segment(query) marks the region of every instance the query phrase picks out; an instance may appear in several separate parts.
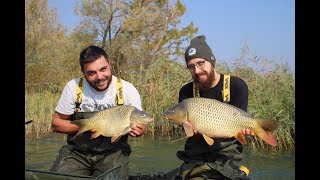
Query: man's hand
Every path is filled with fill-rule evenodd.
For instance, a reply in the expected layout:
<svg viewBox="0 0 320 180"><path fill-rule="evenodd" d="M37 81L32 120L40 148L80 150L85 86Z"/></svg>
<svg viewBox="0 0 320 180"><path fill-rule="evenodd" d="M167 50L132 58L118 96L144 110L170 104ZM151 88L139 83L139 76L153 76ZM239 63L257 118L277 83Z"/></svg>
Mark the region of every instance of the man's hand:
<svg viewBox="0 0 320 180"><path fill-rule="evenodd" d="M131 131L129 132L130 136L135 137L137 137L143 135L145 131L146 125L135 125L131 127Z"/></svg>
<svg viewBox="0 0 320 180"><path fill-rule="evenodd" d="M243 136L244 135L255 135L253 131L252 133L249 129L242 129Z"/></svg>

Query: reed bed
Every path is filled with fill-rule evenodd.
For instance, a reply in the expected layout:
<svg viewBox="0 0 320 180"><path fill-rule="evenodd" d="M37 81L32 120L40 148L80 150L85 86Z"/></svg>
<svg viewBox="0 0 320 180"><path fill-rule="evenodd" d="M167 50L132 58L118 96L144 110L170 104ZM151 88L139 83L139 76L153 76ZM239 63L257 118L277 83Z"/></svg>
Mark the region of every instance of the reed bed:
<svg viewBox="0 0 320 180"><path fill-rule="evenodd" d="M281 66L274 64L273 68L264 71L260 71L243 64L235 64L234 67L222 64L217 67L219 72L233 75L241 77L247 82L249 89L249 99L248 112L254 117L275 119L280 122L280 126L275 133L278 143L276 150L288 150L294 148L295 143L290 133L294 126L295 116L295 106L294 102L295 98L295 82L294 75L288 71L286 66ZM119 71L118 76L134 84L140 93L142 100L144 110L150 114L155 118L154 122L148 126L146 135L159 136L184 136L183 129L175 124L171 123L164 119L163 113L178 102L178 93L180 88L186 83L191 81L190 74L183 64L173 61L167 60L158 60L147 68L129 67L125 67ZM25 133L27 138L37 138L45 134L52 133L50 127L52 114L60 96L60 92L52 91L49 89L42 88L41 91L33 90L26 91L25 98L26 100L25 105L26 119L34 121L30 124L27 124ZM269 148L262 140L254 136L246 136L248 143L254 148ZM65 84L61 84L60 90Z"/></svg>

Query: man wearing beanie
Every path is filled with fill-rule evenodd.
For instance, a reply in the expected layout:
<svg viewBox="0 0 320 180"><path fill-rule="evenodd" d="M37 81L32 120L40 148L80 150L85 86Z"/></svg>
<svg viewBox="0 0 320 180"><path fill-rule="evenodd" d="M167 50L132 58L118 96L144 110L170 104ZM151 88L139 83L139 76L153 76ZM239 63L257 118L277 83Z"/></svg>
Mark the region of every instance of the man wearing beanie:
<svg viewBox="0 0 320 180"><path fill-rule="evenodd" d="M174 170L170 171L167 175L170 179L174 179L178 177L182 179L188 179L201 177L207 179L247 179L248 171L244 166L242 168L243 146L236 138L214 138L214 144L210 148L201 134L195 133L196 134L186 140L184 151L177 151L177 157L185 162L181 166ZM247 112L248 98L248 88L246 82L240 78L218 73L215 67L216 59L211 49L206 42L206 37L202 35L194 38L191 41L185 52L185 58L187 66L191 74L193 81L188 83L181 88L179 92L179 102L187 98L196 97L201 97L215 99L235 106ZM230 85L228 97L224 97L223 92L224 83L227 77L229 78ZM253 135L255 134L248 129L243 129L242 132L245 135Z"/></svg>

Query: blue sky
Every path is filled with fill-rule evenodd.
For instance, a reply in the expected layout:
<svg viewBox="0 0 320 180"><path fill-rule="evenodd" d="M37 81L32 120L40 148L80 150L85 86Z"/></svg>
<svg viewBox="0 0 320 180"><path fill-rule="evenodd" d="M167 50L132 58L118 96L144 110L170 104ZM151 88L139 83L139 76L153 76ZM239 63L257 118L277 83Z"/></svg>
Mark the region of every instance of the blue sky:
<svg viewBox="0 0 320 180"><path fill-rule="evenodd" d="M197 35L205 35L208 43L217 59L217 63L220 61L232 62L240 56L241 49L246 40L250 49L255 55L279 62L287 62L294 73L295 66L295 1L291 0L270 0L266 1L248 0L181 0L186 6L186 12L181 20L183 27L193 21L198 30ZM64 24L70 29L79 23L80 19L73 13L74 0L48 0L48 6L57 8L59 21Z"/></svg>

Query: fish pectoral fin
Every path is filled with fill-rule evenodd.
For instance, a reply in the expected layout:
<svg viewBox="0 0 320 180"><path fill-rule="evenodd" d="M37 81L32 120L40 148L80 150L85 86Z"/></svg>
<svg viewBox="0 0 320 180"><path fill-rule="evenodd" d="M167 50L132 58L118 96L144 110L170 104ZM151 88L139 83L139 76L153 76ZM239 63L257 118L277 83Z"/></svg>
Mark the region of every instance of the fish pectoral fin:
<svg viewBox="0 0 320 180"><path fill-rule="evenodd" d="M81 128L79 130L74 136L75 137L79 136L79 135L88 130L89 129Z"/></svg>
<svg viewBox="0 0 320 180"><path fill-rule="evenodd" d="M184 129L187 136L188 137L190 137L194 135L193 129L191 128L191 124L189 122L185 121L181 124L183 124Z"/></svg>
<svg viewBox="0 0 320 180"><path fill-rule="evenodd" d="M238 139L239 142L243 144L246 144L246 142L244 134L240 131L241 132L238 132L236 136L235 135L236 139Z"/></svg>
<svg viewBox="0 0 320 180"><path fill-rule="evenodd" d="M116 142L120 139L121 135L115 135L117 136L113 136L111 139L111 143Z"/></svg>
<svg viewBox="0 0 320 180"><path fill-rule="evenodd" d="M202 135L207 143L208 145L212 146L214 142L214 140L208 136L206 135Z"/></svg>

